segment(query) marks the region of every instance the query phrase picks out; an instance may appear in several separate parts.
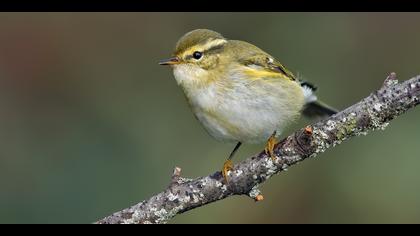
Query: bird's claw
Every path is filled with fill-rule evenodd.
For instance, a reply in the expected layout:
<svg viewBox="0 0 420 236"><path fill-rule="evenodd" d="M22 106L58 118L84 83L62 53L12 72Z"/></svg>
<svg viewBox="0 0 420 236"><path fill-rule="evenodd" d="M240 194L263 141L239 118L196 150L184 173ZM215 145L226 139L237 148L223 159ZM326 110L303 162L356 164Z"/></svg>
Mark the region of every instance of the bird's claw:
<svg viewBox="0 0 420 236"><path fill-rule="evenodd" d="M266 155L269 155L273 162L274 161L278 158L277 157L274 153L274 148L277 143L277 141L275 137L276 133L277 132L274 132L267 141L265 148L265 151Z"/></svg>
<svg viewBox="0 0 420 236"><path fill-rule="evenodd" d="M233 170L233 164L231 160L226 160L223 166L222 173L222 175L226 183L228 182L228 172L232 170Z"/></svg>

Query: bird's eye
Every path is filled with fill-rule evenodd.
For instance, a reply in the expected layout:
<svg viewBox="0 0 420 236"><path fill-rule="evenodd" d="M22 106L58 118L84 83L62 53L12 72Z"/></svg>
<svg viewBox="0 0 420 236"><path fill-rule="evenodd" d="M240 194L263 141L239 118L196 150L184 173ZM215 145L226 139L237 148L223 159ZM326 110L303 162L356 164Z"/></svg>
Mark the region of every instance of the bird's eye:
<svg viewBox="0 0 420 236"><path fill-rule="evenodd" d="M202 57L202 53L198 51L195 51L193 54L193 58L197 60L198 60Z"/></svg>

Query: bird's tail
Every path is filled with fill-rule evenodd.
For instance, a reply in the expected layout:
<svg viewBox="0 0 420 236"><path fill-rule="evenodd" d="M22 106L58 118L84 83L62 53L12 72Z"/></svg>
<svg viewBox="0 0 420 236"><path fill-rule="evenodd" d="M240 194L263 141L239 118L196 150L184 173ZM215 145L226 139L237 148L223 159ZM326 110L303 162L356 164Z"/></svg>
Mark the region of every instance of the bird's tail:
<svg viewBox="0 0 420 236"><path fill-rule="evenodd" d="M302 111L302 114L310 118L324 118L332 115L337 113L338 111L335 109L320 101L316 100L317 101L310 102L306 104Z"/></svg>
<svg viewBox="0 0 420 236"><path fill-rule="evenodd" d="M317 96L315 95L315 91L317 90L316 86L308 82L302 81L301 84L305 99L305 106L303 107L302 114L310 118L324 118L332 115L338 112L337 110L318 100Z"/></svg>

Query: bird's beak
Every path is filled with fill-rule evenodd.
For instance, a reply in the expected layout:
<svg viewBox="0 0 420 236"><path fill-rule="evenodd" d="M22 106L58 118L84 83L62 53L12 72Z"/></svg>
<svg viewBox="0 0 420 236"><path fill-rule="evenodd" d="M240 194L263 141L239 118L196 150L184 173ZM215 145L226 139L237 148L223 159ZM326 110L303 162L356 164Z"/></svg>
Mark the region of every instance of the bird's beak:
<svg viewBox="0 0 420 236"><path fill-rule="evenodd" d="M173 58L166 59L159 62L159 65L173 65L178 64L182 61L177 57L171 57Z"/></svg>

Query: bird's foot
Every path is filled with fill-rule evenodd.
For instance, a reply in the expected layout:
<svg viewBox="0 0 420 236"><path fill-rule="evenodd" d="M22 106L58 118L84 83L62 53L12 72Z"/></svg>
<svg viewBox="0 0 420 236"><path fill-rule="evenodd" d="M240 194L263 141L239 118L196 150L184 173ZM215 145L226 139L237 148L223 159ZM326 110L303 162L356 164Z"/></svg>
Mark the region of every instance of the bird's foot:
<svg viewBox="0 0 420 236"><path fill-rule="evenodd" d="M277 143L277 141L275 137L276 136L276 132L274 132L267 141L265 148L265 153L271 157L272 161L274 161L278 158L277 157L274 153L274 147Z"/></svg>
<svg viewBox="0 0 420 236"><path fill-rule="evenodd" d="M233 164L231 160L229 159L227 160L226 160L223 166L222 173L222 175L226 183L228 182L228 172L232 170L233 170Z"/></svg>

